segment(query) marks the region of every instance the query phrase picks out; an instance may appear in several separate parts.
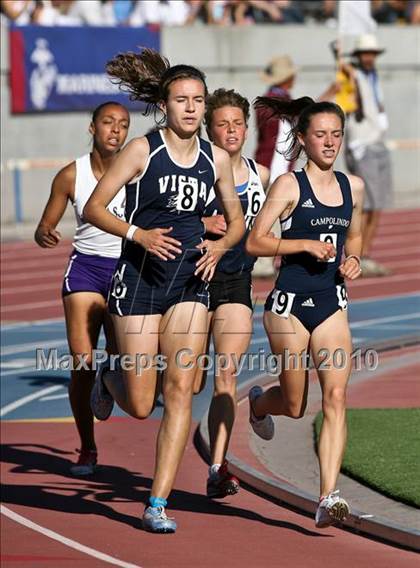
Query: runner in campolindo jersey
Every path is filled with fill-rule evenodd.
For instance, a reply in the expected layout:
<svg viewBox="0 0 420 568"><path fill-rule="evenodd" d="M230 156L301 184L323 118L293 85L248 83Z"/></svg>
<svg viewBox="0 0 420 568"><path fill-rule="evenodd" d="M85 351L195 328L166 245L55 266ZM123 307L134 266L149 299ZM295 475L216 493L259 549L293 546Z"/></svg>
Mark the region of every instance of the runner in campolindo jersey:
<svg viewBox="0 0 420 568"><path fill-rule="evenodd" d="M324 415L319 444L320 482L320 498L315 520L317 527L325 527L346 517L349 512L349 505L339 494L336 485L346 441L345 401L347 384L351 371L351 336L347 316L347 294L343 278L355 279L360 275L361 228L363 192L362 179L334 171L333 167L342 143L345 119L341 108L329 102L315 103L308 97L288 102L259 98L257 104L271 109L276 116L287 117L294 123L289 157L296 159L303 149L306 154L307 163L303 170L282 175L273 184L266 202L252 229L246 247L251 254L272 256L281 253L282 262L275 288L268 297L265 307L264 323L273 353L283 357L280 385L263 392L260 386L253 387L249 393L250 421L255 432L266 439L273 436L273 421L270 415L283 415L295 418L302 417L306 407L308 388L307 357L302 357L310 348L322 390L322 408ZM267 235L277 217L281 219L282 235L280 239L272 239Z"/></svg>

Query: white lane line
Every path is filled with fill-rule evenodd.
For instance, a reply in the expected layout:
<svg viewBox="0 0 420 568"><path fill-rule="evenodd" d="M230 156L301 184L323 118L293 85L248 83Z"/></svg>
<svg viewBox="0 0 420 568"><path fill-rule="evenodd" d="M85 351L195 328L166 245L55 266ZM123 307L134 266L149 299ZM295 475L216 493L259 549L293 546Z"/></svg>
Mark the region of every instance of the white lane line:
<svg viewBox="0 0 420 568"><path fill-rule="evenodd" d="M1 379L5 378L3 377L11 376L15 377L24 374L32 372L37 372L37 370L35 367L33 367L23 369L15 370L17 369L1 372Z"/></svg>
<svg viewBox="0 0 420 568"><path fill-rule="evenodd" d="M350 323L350 330L357 329L373 326L373 327L379 324L394 322L399 321L403 322L407 320L416 319L420 317L420 312L415 312L417 313L412 314L393 316L386 317L382 318L376 318ZM251 340L250 345L256 345L254 344L264 343L267 339L267 337L259 337ZM406 325L402 325L398 327L406 330ZM417 325L414 329L420 329Z"/></svg>
<svg viewBox="0 0 420 568"><path fill-rule="evenodd" d="M63 385L53 385L55 386L48 387L26 396L4 406L0 410L0 417L2 417L16 409L35 400L58 390L64 388Z"/></svg>
<svg viewBox="0 0 420 568"><path fill-rule="evenodd" d="M378 301L384 301L399 300L399 299L403 300L406 298L416 298L420 300L420 293L416 291L415 292L399 293L400 294L383 295L366 298L363 299L353 300L350 301L351 306L368 303L375 303Z"/></svg>
<svg viewBox="0 0 420 568"><path fill-rule="evenodd" d="M35 360L26 358L27 359L13 359L9 361L3 362L0 363L0 368L3 369L20 369L24 368L33 367L34 365L34 361Z"/></svg>
<svg viewBox="0 0 420 568"><path fill-rule="evenodd" d="M63 277L65 266L60 270L53 271L53 270L48 271L48 275L42 272L34 273L30 275L31 282L38 279L49 280L56 277ZM4 275L2 274L1 278L2 288L6 285L5 283L9 282L14 283L19 280L23 280L28 281L28 273L23 274L9 275Z"/></svg>
<svg viewBox="0 0 420 568"><path fill-rule="evenodd" d="M378 257L388 258L393 257L398 257L405 256L409 254L420 254L420 247L415 246L413 247L400 247L395 250L389 248L385 250L379 250L374 252L372 256L376 259ZM413 261L414 264L414 258Z"/></svg>
<svg viewBox="0 0 420 568"><path fill-rule="evenodd" d="M415 262L413 262L413 259L409 259L411 260L393 261L387 262L386 266L392 269L393 270L399 268L407 267L407 266L411 267L415 266Z"/></svg>
<svg viewBox="0 0 420 568"><path fill-rule="evenodd" d="M11 312L13 313L19 311L26 311L30 309L43 308L54 306L58 306L58 305L62 306L62 300L57 300L55 301L42 302L28 303L24 304L20 303L19 305L10 305L5 308L1 309L1 312L5 314Z"/></svg>
<svg viewBox="0 0 420 568"><path fill-rule="evenodd" d="M123 568L141 568L139 565L125 562L109 555L75 541L47 528L40 525L16 513L3 505L0 505L0 512L7 517L14 521L47 537L57 541L62 544L83 553L113 565Z"/></svg>
<svg viewBox="0 0 420 568"><path fill-rule="evenodd" d="M16 294L29 293L29 294L34 292L34 285L17 287L12 287L9 289L1 291L1 296ZM37 293L46 290L51 290L55 289L55 290L59 289L60 284L56 283L49 283L44 285L37 285L35 290Z"/></svg>
<svg viewBox="0 0 420 568"><path fill-rule="evenodd" d="M43 260L48 258L57 257L62 258L68 249L69 254L73 247L64 245L64 246L47 250L40 248L33 251L21 252L17 258L16 252L6 251L1 254L1 260L5 262L14 262L19 263L19 259L25 260L34 258L34 254L39 255L39 258Z"/></svg>
<svg viewBox="0 0 420 568"><path fill-rule="evenodd" d="M45 319L29 321L19 322L8 324L1 325L1 330L4 331L18 329L23 327L34 326L42 326L50 324L64 323L64 318L52 318L50 319Z"/></svg>
<svg viewBox="0 0 420 568"><path fill-rule="evenodd" d="M62 393L64 394L59 394L55 395L45 396L39 399L41 401L39 402L43 402L61 399L68 398L68 393Z"/></svg>
<svg viewBox="0 0 420 568"><path fill-rule="evenodd" d="M415 233L414 231L411 233L399 235L393 235L389 236L389 235L382 236L375 241L377 242L372 245L377 247L383 244L390 244L390 245L402 243L406 244L408 240L412 240L419 236L417 230Z"/></svg>
<svg viewBox="0 0 420 568"><path fill-rule="evenodd" d="M375 318L352 323L350 323L350 328L353 329L367 327L378 324L382 323L386 323L398 321L403 321L407 320L416 319L420 317L420 312L415 312L415 313L404 315L392 316L380 318Z"/></svg>
<svg viewBox="0 0 420 568"><path fill-rule="evenodd" d="M420 280L420 275L414 265L413 267L414 272L398 275L382 276L379 281L378 278L364 278L351 282L349 287L350 291L355 287L370 286L375 285L376 287L380 285L403 281L409 282L413 280Z"/></svg>
<svg viewBox="0 0 420 568"><path fill-rule="evenodd" d="M3 356L14 354L27 352L36 350L37 349L43 349L54 348L60 346L67 345L67 340L63 339L61 340L55 340L42 343L40 342L35 342L20 344L11 345L3 347L1 351Z"/></svg>

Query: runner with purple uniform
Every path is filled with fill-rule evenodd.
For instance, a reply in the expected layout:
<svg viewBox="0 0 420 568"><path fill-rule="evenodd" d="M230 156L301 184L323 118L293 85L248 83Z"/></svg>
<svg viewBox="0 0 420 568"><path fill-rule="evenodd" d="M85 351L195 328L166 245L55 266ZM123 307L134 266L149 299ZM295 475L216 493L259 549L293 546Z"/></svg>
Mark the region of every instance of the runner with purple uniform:
<svg viewBox="0 0 420 568"><path fill-rule="evenodd" d="M118 103L108 102L97 107L93 113L89 131L93 137L92 152L81 157L64 167L55 177L49 199L35 233L35 240L42 248L54 248L62 238L56 228L70 200L74 206L77 224L72 251L64 277L62 292L69 347L76 366L81 354L88 354L87 360L88 366L92 364L91 352L96 348L100 331L103 325L106 335L108 352L116 352L115 341L107 314L107 300L112 276L121 252L121 238L106 233L83 220L83 208L97 184L126 140L130 119L127 109ZM71 379L69 387L69 398L81 442L81 447L78 462L70 468L73 475L89 475L94 472L97 461L97 450L94 437L93 416L90 407L90 395L95 375L95 370L71 370ZM125 188L122 188L109 205L109 211L120 218L124 218Z"/></svg>

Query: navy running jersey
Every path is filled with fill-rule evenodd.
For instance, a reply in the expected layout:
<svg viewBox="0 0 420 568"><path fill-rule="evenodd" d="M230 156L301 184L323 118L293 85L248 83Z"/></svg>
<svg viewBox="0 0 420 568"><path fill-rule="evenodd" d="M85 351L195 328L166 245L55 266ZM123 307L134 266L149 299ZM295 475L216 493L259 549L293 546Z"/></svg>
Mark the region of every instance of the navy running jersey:
<svg viewBox="0 0 420 568"><path fill-rule="evenodd" d="M320 261L308 253L304 252L282 256L280 271L276 284L276 289L299 293L312 293L327 290L345 282L338 270L340 264L347 231L352 217L353 203L350 184L346 175L340 172L334 172L342 193L342 204L338 206L327 206L316 199L305 170L294 171L299 185L300 195L297 205L289 217L281 221L281 237L285 239L302 239L319 240L332 243L335 247L337 252L336 256L326 261Z"/></svg>
<svg viewBox="0 0 420 568"><path fill-rule="evenodd" d="M202 254L196 247L203 239L205 228L201 220L212 188L215 182L215 167L210 143L196 136L197 150L194 162L189 166L180 165L170 156L162 130L146 135L150 149L149 157L143 173L136 179L126 185L126 218L128 222L147 230L157 228L173 227L173 230L167 235L181 242L182 253L176 255L176 259L164 261L153 255L147 255L147 260L144 266L145 250L132 241L125 242L121 258L127 259L141 272L147 271L154 274L155 285L164 285L170 274L182 277L194 272L196 263Z"/></svg>
<svg viewBox="0 0 420 568"><path fill-rule="evenodd" d="M190 166L185 166L178 163L171 157L164 138L163 131L159 130L146 136L150 149L149 157L144 171L141 175L126 186L126 218L128 222L144 229L164 228L172 226L174 230L168 235L181 242L183 250L190 246L195 246L199 243L204 231L204 226L201 220L211 190L215 182L215 168L210 143L196 136L197 149L194 161Z"/></svg>
<svg viewBox="0 0 420 568"><path fill-rule="evenodd" d="M243 213L245 218L246 230L244 235L241 240L237 244L224 254L217 266L217 272L222 272L228 274L246 271L250 273L257 258L247 254L245 250L245 243L248 235L254 223L255 219L262 207L266 197L256 164L252 159L242 157L248 167L249 173L248 181L244 184L236 187L237 193L241 203ZM213 198L205 209L205 215L207 217L219 214L223 214L223 209L216 195L212 193ZM206 238L213 240L221 237L207 233Z"/></svg>

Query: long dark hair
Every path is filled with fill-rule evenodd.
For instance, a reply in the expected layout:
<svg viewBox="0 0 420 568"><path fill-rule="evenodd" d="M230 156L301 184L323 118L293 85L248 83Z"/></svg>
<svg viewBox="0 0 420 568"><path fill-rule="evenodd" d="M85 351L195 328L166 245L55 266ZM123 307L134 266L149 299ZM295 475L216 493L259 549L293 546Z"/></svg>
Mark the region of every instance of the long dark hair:
<svg viewBox="0 0 420 568"><path fill-rule="evenodd" d="M331 102L316 102L311 98L306 96L291 101L275 97L257 97L254 103L254 108L267 109L271 111L270 118L275 117L288 120L291 124L291 130L288 138L289 146L283 155L290 161L296 161L301 154L303 149L298 139L298 134L306 134L312 117L317 114L324 113L336 114L341 121L342 128L344 131L345 120L345 116L340 106Z"/></svg>
<svg viewBox="0 0 420 568"><path fill-rule="evenodd" d="M168 97L170 84L177 79L185 79L189 78L198 80L203 83L206 97L208 93L205 74L197 68L187 65L170 66L168 59L152 49L144 48L140 53L128 52L118 54L106 64L107 73L115 80L113 82L119 85L121 89L129 94L131 100L138 100L147 104L145 115L157 110L159 102L166 101Z"/></svg>

